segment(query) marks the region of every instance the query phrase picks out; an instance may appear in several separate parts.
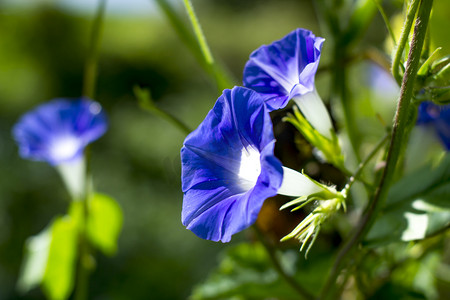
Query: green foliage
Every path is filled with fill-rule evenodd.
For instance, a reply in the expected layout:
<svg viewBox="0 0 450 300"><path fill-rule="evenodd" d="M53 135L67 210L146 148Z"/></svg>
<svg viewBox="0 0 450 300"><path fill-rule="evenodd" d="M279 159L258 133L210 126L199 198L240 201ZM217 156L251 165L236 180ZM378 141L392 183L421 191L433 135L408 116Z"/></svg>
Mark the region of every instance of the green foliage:
<svg viewBox="0 0 450 300"><path fill-rule="evenodd" d="M293 288L286 283L273 266L266 249L259 243L243 243L228 248L222 253L220 262L218 266L210 275L206 281L194 288L191 298L192 300L229 299L253 299L257 300L264 299L299 299L299 296ZM276 252L276 256L285 272L294 278L310 291L317 291L322 283L330 261L330 256L315 253L308 261L301 260L298 250L289 250L281 252Z"/></svg>
<svg viewBox="0 0 450 300"><path fill-rule="evenodd" d="M26 242L24 259L20 276L17 283L17 289L22 293L24 293L39 285L43 278L45 272L51 240L51 225L37 235L29 237Z"/></svg>
<svg viewBox="0 0 450 300"><path fill-rule="evenodd" d="M51 233L52 239L50 245L47 264L44 276L42 282L43 289L49 299L59 300L63 299L67 299L72 291L74 284L74 280L77 250L78 230L79 225L74 218L67 216L59 217L53 222Z"/></svg>
<svg viewBox="0 0 450 300"><path fill-rule="evenodd" d="M270 266L269 258L262 245L258 244L246 244L242 243L227 250L224 255L218 267L209 277L205 283L196 287L193 292L192 300L211 299L263 299L269 297L280 297L284 299L296 299L295 295L278 276L277 272Z"/></svg>
<svg viewBox="0 0 450 300"><path fill-rule="evenodd" d="M92 244L98 248L104 253L108 255L114 254L117 250L117 242L119 234L122 228L123 218L121 209L117 202L112 197L97 193L92 196L89 202L89 207L87 227L87 231L88 237Z"/></svg>
<svg viewBox="0 0 450 300"><path fill-rule="evenodd" d="M332 140L320 134L305 118L300 112L298 108L294 105L293 110L294 114L289 114L283 119L295 126L298 131L303 135L303 137L319 150L324 160L332 164L338 168L344 171L346 170L344 164L344 157L342 153L338 138L334 132L331 132Z"/></svg>
<svg viewBox="0 0 450 300"><path fill-rule="evenodd" d="M381 215L377 220L366 238L366 242L373 246L399 241L407 241L423 239L440 231L446 228L450 225L450 204L448 200L448 196L450 192L450 155L447 154L434 165L430 165L423 168L406 176L393 185L390 191L384 208Z"/></svg>
<svg viewBox="0 0 450 300"><path fill-rule="evenodd" d="M79 234L83 227L83 202L77 201L71 203L69 214L55 219L50 225L39 234L28 239L25 249L25 258L17 287L20 292L24 293L40 285L48 298L54 300L67 299L73 290L75 277L75 268L77 259ZM100 194L94 194L89 201L89 210L87 224L87 232L90 242L108 256L114 254L117 249L117 239L121 229L123 219L120 207L113 198Z"/></svg>
<svg viewBox="0 0 450 300"><path fill-rule="evenodd" d="M77 219L70 216L58 217L45 229L39 234L28 239L26 246L25 261L24 261L21 275L18 282L18 288L22 293L26 292L40 284L48 298L53 300L67 299L73 289L77 249L78 229Z"/></svg>

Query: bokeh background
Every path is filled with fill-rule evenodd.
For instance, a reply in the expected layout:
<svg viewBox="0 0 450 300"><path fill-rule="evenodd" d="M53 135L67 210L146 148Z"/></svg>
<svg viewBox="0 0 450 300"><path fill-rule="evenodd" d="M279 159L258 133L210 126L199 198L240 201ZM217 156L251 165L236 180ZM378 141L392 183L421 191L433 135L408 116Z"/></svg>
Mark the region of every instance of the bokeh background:
<svg viewBox="0 0 450 300"><path fill-rule="evenodd" d="M183 227L180 220L182 197L180 186L180 166L179 151L185 136L169 123L140 109L133 93L134 85L149 88L156 103L186 122L192 128L196 128L218 97L214 83L199 66L191 52L185 47L156 4L149 0L108 0L100 56L96 100L102 104L109 117L110 127L106 135L92 145L92 158L95 187L100 192L112 195L120 204L124 213L124 225L119 242L119 250L114 257L106 257L97 252L97 266L90 280L90 299L186 299L195 284L202 281L217 263L217 254L227 245L201 240ZM45 101L59 97L80 97L84 63L86 57L90 31L97 1L3 0L0 4L0 299L44 299L41 291L36 289L24 295L17 294L15 286L19 274L26 238L43 230L54 216L66 212L70 199L54 169L45 163L22 160L17 153L17 148L11 136L11 128L24 112ZM242 71L249 54L261 45L279 39L297 27L307 28L327 38L318 23L313 9L314 1L300 0L227 0L195 0L194 6L214 55L228 68L238 84L242 79ZM375 99L384 99L382 108L388 121L393 113L395 90L388 96L369 91L370 76L363 76L372 66L364 62L353 67L358 80L352 82L362 110ZM376 15L365 42L383 51L386 34L380 17ZM327 72L317 78L322 97L327 100ZM384 130L382 125L375 125L366 129L375 136ZM402 8L394 2L387 7L390 16ZM233 238L233 244L248 238L249 233L245 232ZM184 15L182 1L172 1L180 14ZM322 64L329 62L326 42Z"/></svg>

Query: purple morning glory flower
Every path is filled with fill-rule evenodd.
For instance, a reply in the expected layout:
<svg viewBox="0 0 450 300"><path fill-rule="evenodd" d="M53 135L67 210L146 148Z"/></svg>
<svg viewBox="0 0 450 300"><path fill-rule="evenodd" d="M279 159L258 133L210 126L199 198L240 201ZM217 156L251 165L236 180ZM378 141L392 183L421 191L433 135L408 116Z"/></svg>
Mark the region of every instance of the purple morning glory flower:
<svg viewBox="0 0 450 300"><path fill-rule="evenodd" d="M429 126L433 128L448 152L450 149L450 105L437 105L432 102L427 101L421 103L418 110L418 116L417 123L418 125Z"/></svg>
<svg viewBox="0 0 450 300"><path fill-rule="evenodd" d="M225 90L199 127L187 137L181 150L182 172L182 190L184 194L182 214L182 223L199 237L210 240L226 242L230 241L232 235L250 226L255 222L264 200L284 190L287 195L309 192L308 188L315 192L319 189L308 182L302 188L302 182L307 181L302 174L283 167L280 162L274 155L274 139L272 123L263 99L258 93L244 87L236 87L231 90ZM292 188L284 188L283 173L293 174L287 182Z"/></svg>
<svg viewBox="0 0 450 300"><path fill-rule="evenodd" d="M55 99L38 107L22 116L13 129L13 135L19 147L19 152L22 158L40 161L45 161L53 165L58 165L62 163L74 161L82 157L84 148L91 142L97 139L103 135L107 128L106 117L98 103L86 98L75 100L64 99Z"/></svg>
<svg viewBox="0 0 450 300"><path fill-rule="evenodd" d="M285 107L290 99L293 99L299 107L305 117L318 132L327 137L331 138L331 133L332 127L331 120L323 103L315 88L315 74L317 70L320 58L322 45L324 41L322 37L317 37L310 31L303 29L296 29L280 40L276 41L269 45L264 45L253 52L245 66L243 78L244 86L252 89L261 94L270 110L276 110Z"/></svg>

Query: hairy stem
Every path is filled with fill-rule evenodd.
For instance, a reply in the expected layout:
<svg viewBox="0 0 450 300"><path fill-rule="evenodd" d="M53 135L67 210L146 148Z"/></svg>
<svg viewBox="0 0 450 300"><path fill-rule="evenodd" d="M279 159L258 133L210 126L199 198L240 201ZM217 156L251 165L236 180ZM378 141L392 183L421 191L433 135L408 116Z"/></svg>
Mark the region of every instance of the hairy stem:
<svg viewBox="0 0 450 300"><path fill-rule="evenodd" d="M332 291L337 278L344 263L359 242L369 230L385 200L396 170L403 147L403 144L407 142L409 133L407 126L409 125L408 118L410 114L411 101L414 90L414 85L419 65L422 49L427 31L427 27L433 1L431 0L421 0L418 15L414 31L411 48L408 57L406 70L402 83L399 101L397 108L394 124L385 167L378 187L364 214L360 220L352 235L338 252L337 257L322 291L320 299L326 299Z"/></svg>
<svg viewBox="0 0 450 300"><path fill-rule="evenodd" d="M399 84L402 82L402 76L400 73L400 67L401 61L403 54L411 29L419 4L421 0L413 0L412 4L408 10L407 14L402 30L399 42L397 46L392 65L392 73L394 77Z"/></svg>

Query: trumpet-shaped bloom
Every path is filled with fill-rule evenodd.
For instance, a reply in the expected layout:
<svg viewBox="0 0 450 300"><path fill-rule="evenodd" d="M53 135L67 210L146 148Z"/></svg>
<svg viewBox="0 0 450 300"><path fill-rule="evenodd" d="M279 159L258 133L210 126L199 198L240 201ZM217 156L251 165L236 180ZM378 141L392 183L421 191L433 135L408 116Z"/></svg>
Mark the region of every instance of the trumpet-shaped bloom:
<svg viewBox="0 0 450 300"><path fill-rule="evenodd" d="M332 124L327 111L315 88L315 74L317 70L320 58L322 45L324 41L322 37L317 37L310 31L302 29L296 29L280 40L276 41L269 45L264 45L253 52L245 66L243 80L245 86L254 90L261 94L270 110L276 110L285 107L290 99L293 99L300 108L306 119L324 136L331 138Z"/></svg>
<svg viewBox="0 0 450 300"><path fill-rule="evenodd" d="M436 133L448 152L450 149L450 105L437 105L432 102L426 102L422 102L419 107L418 114L417 125L431 126Z"/></svg>
<svg viewBox="0 0 450 300"><path fill-rule="evenodd" d="M60 99L56 99L41 105L22 116L13 129L13 136L18 144L21 157L33 160L42 161L46 161L52 165L56 165L77 160L83 156L83 151L86 145L102 136L105 132L107 128L106 117L98 103L86 98L76 100Z"/></svg>
<svg viewBox="0 0 450 300"><path fill-rule="evenodd" d="M201 238L217 241L228 242L233 234L239 232L254 223L265 199L275 195L282 182L283 173L281 163L273 154L275 140L273 134L271 121L263 101L259 95L251 90L235 86L232 90L225 90L223 94L198 128L187 137L181 150L182 168L182 189L184 194L182 216L183 224Z"/></svg>
<svg viewBox="0 0 450 300"><path fill-rule="evenodd" d="M254 223L265 199L280 193L291 195L314 192L319 189L301 174L282 166L280 162L274 155L274 140L272 123L267 109L261 96L252 90L240 87L236 87L231 90L225 90L199 127L187 137L181 150L182 170L182 189L184 194L182 214L182 223L199 237L210 240L228 242L232 235L248 227Z"/></svg>

